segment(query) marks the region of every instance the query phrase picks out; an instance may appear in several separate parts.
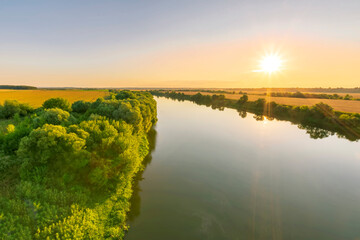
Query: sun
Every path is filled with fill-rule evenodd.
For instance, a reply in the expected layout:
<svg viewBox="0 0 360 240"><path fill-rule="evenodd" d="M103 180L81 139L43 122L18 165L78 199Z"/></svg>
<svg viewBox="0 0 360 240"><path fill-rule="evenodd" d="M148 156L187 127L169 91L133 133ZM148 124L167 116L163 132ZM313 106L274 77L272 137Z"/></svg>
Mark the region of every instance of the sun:
<svg viewBox="0 0 360 240"><path fill-rule="evenodd" d="M264 72L271 73L276 72L280 70L282 66L282 62L283 62L280 56L276 55L268 55L263 57L260 63L260 70L262 70Z"/></svg>
<svg viewBox="0 0 360 240"><path fill-rule="evenodd" d="M281 57L277 54L270 54L263 57L260 62L260 69L258 70L254 70L254 72L264 72L269 74L280 71L282 69L283 65L283 61Z"/></svg>

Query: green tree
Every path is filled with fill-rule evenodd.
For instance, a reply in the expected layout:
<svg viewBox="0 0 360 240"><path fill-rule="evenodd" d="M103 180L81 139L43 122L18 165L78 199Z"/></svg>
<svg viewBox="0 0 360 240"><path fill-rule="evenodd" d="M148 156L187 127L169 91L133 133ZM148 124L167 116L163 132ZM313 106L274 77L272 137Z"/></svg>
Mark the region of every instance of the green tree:
<svg viewBox="0 0 360 240"><path fill-rule="evenodd" d="M26 104L19 103L18 101L14 100L5 100L4 105L0 108L1 112L0 116L1 115L4 118L11 118L15 116L17 114L21 116L25 116L28 114L33 112L34 110L32 107Z"/></svg>
<svg viewBox="0 0 360 240"><path fill-rule="evenodd" d="M80 113L84 113L90 108L91 104L90 102L86 102L82 100L78 101L77 101L72 104L72 111L75 112Z"/></svg>
<svg viewBox="0 0 360 240"><path fill-rule="evenodd" d="M3 142L1 147L5 154L10 155L14 155L18 149L19 147L20 142L24 137L29 135L32 129L29 123L29 121L23 121L22 123L17 126L14 130L15 131L10 132L4 136L2 142Z"/></svg>
<svg viewBox="0 0 360 240"><path fill-rule="evenodd" d="M47 100L43 103L43 107L46 109L55 108L63 109L62 110L70 112L71 110L71 106L70 102L66 99L62 98L51 98Z"/></svg>
<svg viewBox="0 0 360 240"><path fill-rule="evenodd" d="M46 109L41 117L45 123L56 125L59 125L67 121L70 115L68 112L58 108L52 108L50 109Z"/></svg>
<svg viewBox="0 0 360 240"><path fill-rule="evenodd" d="M248 95L247 94L243 94L245 95L241 96L237 103L240 105L241 105L245 104L248 100Z"/></svg>
<svg viewBox="0 0 360 240"><path fill-rule="evenodd" d="M29 136L25 137L21 140L19 148L17 152L18 155L23 161L21 172L21 178L30 180L39 179L40 175L52 175L54 176L64 174L65 171L70 172L69 170L79 169L80 168L87 164L86 151L83 149L85 145L86 141L78 136L74 133L67 133L65 127L46 124L42 127L32 131Z"/></svg>

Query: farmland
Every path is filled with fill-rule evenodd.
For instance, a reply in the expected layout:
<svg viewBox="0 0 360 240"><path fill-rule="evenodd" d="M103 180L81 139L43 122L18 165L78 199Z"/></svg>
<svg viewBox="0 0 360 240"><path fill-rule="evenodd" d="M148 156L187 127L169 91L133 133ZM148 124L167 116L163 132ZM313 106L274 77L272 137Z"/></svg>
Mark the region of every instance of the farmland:
<svg viewBox="0 0 360 240"><path fill-rule="evenodd" d="M67 99L72 103L79 100L89 101L93 101L100 97L108 96L108 91L100 90L90 90L92 91L84 90L0 90L0 105L6 100L16 100L22 103L27 103L33 107L37 107L41 106L44 101L50 98L58 97Z"/></svg>
<svg viewBox="0 0 360 240"><path fill-rule="evenodd" d="M334 110L345 112L360 113L360 101L344 100L323 99L309 98L300 98L278 97L274 97L262 95L257 95L257 94L263 92L256 92L256 96L253 92L248 92L249 101L254 101L260 98L265 98L268 102L273 101L279 104L284 104L289 105L300 106L304 105L307 106L311 106L317 103L322 102L329 105L334 108ZM229 94L224 94L227 99L233 99L237 100L244 94L235 94L227 93ZM188 95L193 95L197 93L196 91L178 91ZM201 92L204 95L213 95L217 93ZM351 95L356 95L355 93Z"/></svg>
<svg viewBox="0 0 360 240"><path fill-rule="evenodd" d="M39 107L46 100L53 97L60 97L69 100L71 103L79 100L92 101L96 100L97 98L107 96L109 93L105 90L0 90L0 105L6 100L16 100L23 103L27 103L34 107ZM334 108L334 110L346 112L360 113L360 101L327 99L307 98L274 97L263 95L267 93L266 89L245 89L243 91L248 93L249 100L254 101L260 98L264 98L268 101L273 101L280 104L292 105L297 106L302 105L311 106L317 103L322 102L327 104ZM226 98L238 100L243 94L238 94L239 90L234 88L235 94L231 93L232 91L228 89L224 89L224 91L229 92L224 94ZM178 91L191 96L199 91L191 91ZM205 90L200 93L207 95L220 94L218 93L212 93ZM360 94L358 93L349 93L354 97L359 98ZM347 93L339 93L339 95L344 95Z"/></svg>

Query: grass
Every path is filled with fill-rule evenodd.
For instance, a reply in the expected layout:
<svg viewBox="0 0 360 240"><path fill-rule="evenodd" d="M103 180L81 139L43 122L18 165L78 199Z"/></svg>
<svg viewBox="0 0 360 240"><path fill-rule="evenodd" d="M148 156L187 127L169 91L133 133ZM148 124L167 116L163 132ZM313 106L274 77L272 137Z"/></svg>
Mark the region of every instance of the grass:
<svg viewBox="0 0 360 240"><path fill-rule="evenodd" d="M100 97L103 97L109 94L107 91L95 90L90 91L78 90L0 90L0 105L6 100L16 100L22 103L27 103L34 107L40 107L44 101L50 98L57 97L68 99L71 103L80 100L89 101L93 101Z"/></svg>
<svg viewBox="0 0 360 240"><path fill-rule="evenodd" d="M265 98L268 102L273 101L279 104L284 104L288 105L299 106L303 105L310 106L314 105L314 104L322 102L329 105L335 109L333 110L352 113L360 113L360 101L344 100L323 99L307 98L297 98L277 97L273 97L261 95L254 95L249 92L248 96L250 101L254 101L260 98ZM224 94L227 99L233 99L238 100L243 94ZM184 91L183 93L187 95L193 95L199 92ZM212 95L217 93L200 92L205 95Z"/></svg>

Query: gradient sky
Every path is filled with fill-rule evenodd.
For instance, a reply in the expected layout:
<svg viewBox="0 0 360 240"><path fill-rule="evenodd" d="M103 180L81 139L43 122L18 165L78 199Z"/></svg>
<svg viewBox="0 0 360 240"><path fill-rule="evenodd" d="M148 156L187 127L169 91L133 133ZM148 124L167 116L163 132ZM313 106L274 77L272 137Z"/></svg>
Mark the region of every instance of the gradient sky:
<svg viewBox="0 0 360 240"><path fill-rule="evenodd" d="M44 1L32 1L0 0L0 84L22 84L49 87L71 86L78 87L360 87L360 0L297 0L287 1L281 0L213 1L209 0L119 1ZM253 72L258 66L262 56L270 52L278 52L285 61L283 72L269 76L263 73Z"/></svg>

